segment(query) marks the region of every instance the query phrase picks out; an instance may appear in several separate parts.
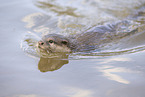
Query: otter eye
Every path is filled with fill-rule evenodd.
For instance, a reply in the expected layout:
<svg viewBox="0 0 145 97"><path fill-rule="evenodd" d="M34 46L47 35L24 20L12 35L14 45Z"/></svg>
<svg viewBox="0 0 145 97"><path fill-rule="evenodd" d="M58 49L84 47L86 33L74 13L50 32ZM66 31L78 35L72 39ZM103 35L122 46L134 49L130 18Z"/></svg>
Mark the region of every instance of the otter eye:
<svg viewBox="0 0 145 97"><path fill-rule="evenodd" d="M53 40L49 40L49 43L53 43L54 41Z"/></svg>
<svg viewBox="0 0 145 97"><path fill-rule="evenodd" d="M67 41L62 41L61 43L65 45L67 44Z"/></svg>
<svg viewBox="0 0 145 97"><path fill-rule="evenodd" d="M54 43L54 41L52 40L48 40L50 41L46 41L46 44L50 45L48 44L50 43Z"/></svg>

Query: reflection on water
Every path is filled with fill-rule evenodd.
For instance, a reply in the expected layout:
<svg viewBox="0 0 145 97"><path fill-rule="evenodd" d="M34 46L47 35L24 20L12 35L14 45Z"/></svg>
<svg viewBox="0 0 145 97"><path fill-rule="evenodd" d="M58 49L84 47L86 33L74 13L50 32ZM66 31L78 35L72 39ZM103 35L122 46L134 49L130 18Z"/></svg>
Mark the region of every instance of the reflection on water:
<svg viewBox="0 0 145 97"><path fill-rule="evenodd" d="M125 78L121 77L122 76L125 74L127 77L127 74L138 73L138 72L130 70L131 69L127 69L123 67L119 67L107 65L104 65L96 68L100 70L99 71L103 73L103 76L111 80L121 83L126 84L130 84L130 81ZM112 63L116 61L118 61L118 65L120 61L121 62L133 61L129 58L125 58L119 57L121 58L117 57L119 58L109 58L106 60L102 59L101 61L103 61L98 64L108 64L112 62Z"/></svg>
<svg viewBox="0 0 145 97"><path fill-rule="evenodd" d="M65 7L64 6L60 6L57 4L58 5L52 4L52 0L51 2L40 2L38 1L39 6L38 4L37 6L44 9L48 9L47 8L53 12L58 14L59 15L69 15L75 17L83 17L81 15L77 15L77 13L75 13L76 8L73 8L69 6Z"/></svg>
<svg viewBox="0 0 145 97"><path fill-rule="evenodd" d="M127 80L123 78L117 74L115 74L120 72L121 73L130 73L129 70L128 70L124 68L118 68L110 66L104 66L99 68L100 70L100 72L102 72L104 76L105 77L111 80L117 81L117 82L125 84L129 84L130 82ZM132 72L131 71L131 73L132 73Z"/></svg>
<svg viewBox="0 0 145 97"><path fill-rule="evenodd" d="M41 72L53 71L61 68L64 64L68 64L69 61L66 59L50 58L45 58L41 57L38 64L38 67ZM65 58L68 57L67 55ZM64 58L63 56L62 58Z"/></svg>
<svg viewBox="0 0 145 97"><path fill-rule="evenodd" d="M49 20L51 18L48 16L44 15L41 13L34 13L32 14L31 14L23 18L22 21L27 23L26 27L31 29L36 32L39 32L48 33L50 30L48 25L52 25L50 23ZM44 23L48 23L49 21L49 23L49 24L44 25L46 24Z"/></svg>
<svg viewBox="0 0 145 97"><path fill-rule="evenodd" d="M119 0L115 1L109 0L111 1L106 0L100 1L102 0L90 0L92 1L86 0L76 0L78 1L70 0L46 0L40 1L42 0L36 0L35 3L36 6L43 9L44 10L50 13L53 12L53 14L62 15L69 15L74 17L78 16L78 14L85 17L89 17L89 16L93 18L95 15L98 19L99 16L102 16L102 18L107 17L111 18L113 15L113 18L123 18L131 14L133 10L139 6L143 6L144 4L144 0L133 0L135 1L129 0L131 1ZM74 14L76 15L73 15Z"/></svg>

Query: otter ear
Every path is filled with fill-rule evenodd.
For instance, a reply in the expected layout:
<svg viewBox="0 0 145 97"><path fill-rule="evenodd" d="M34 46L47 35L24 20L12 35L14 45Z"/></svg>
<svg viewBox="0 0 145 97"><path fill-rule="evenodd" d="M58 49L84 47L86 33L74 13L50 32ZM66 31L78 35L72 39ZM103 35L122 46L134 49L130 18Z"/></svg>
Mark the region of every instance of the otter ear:
<svg viewBox="0 0 145 97"><path fill-rule="evenodd" d="M64 39L61 43L65 45L67 45L69 43L65 40Z"/></svg>

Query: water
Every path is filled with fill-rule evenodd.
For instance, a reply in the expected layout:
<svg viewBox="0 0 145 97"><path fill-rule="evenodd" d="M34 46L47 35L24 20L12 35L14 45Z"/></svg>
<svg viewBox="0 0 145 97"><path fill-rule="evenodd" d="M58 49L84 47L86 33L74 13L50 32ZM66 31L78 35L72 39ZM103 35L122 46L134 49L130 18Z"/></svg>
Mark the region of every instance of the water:
<svg viewBox="0 0 145 97"><path fill-rule="evenodd" d="M144 16L143 12L140 16L136 15L139 11L144 11L145 1L143 0L130 0L126 1L120 0L116 1L110 0L94 0L90 1L86 0L79 0L75 1L71 0L54 0L46 1L27 0L23 1L13 0L13 2L8 1L1 1L1 12L0 16L1 24L0 22L1 34L0 39L1 47L0 54L1 52L0 67L0 97L144 97L145 95L144 91L145 87L145 79L144 75L145 73L144 58L145 54L144 47L144 38L145 34L144 25ZM70 55L60 55L60 57L64 59L62 60L54 58L40 58L35 49L36 49L34 45L43 35L50 33L54 33L66 35L74 35L83 32L92 27L99 25L103 25L106 23L111 23L124 20L128 20L132 24L128 27L133 30L127 32L130 32L137 29L139 30L135 30L135 34L132 34L127 37L111 42L101 49L101 51L96 50L91 52L82 52L84 53L77 52ZM122 29L128 30L126 24Z"/></svg>

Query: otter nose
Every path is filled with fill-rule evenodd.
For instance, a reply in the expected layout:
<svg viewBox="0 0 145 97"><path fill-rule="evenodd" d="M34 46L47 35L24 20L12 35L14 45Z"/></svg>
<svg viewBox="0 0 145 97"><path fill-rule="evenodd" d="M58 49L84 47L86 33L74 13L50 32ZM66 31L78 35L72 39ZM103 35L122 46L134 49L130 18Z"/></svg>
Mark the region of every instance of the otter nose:
<svg viewBox="0 0 145 97"><path fill-rule="evenodd" d="M43 45L45 43L41 41L38 42L39 45Z"/></svg>

